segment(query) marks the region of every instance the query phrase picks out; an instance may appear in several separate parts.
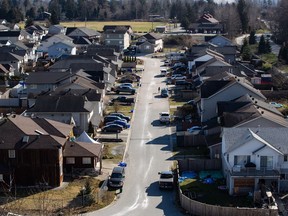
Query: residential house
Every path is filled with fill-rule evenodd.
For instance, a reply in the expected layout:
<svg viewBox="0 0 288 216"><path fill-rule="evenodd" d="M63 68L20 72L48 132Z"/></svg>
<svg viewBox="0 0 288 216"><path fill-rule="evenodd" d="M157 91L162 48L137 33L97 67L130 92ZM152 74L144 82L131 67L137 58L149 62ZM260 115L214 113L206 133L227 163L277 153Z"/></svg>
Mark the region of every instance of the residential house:
<svg viewBox="0 0 288 216"><path fill-rule="evenodd" d="M1 51L1 47L0 50L0 64L5 65L10 65L14 68L14 72L13 76L21 76L19 75L23 72L24 56L17 54L21 54L18 52L7 52Z"/></svg>
<svg viewBox="0 0 288 216"><path fill-rule="evenodd" d="M66 27L58 24L59 25L51 25L48 30L48 34L51 35L64 34L65 36L66 31Z"/></svg>
<svg viewBox="0 0 288 216"><path fill-rule="evenodd" d="M10 189L13 185L22 186L31 186L43 184L55 187L60 186L63 181L63 149L66 142L66 138L69 134L73 126L60 123L53 121L42 119L33 119L12 114L14 115L1 119L0 130L1 143L0 152L1 156L0 162L1 166L0 175L2 182Z"/></svg>
<svg viewBox="0 0 288 216"><path fill-rule="evenodd" d="M36 186L43 185L53 187L61 186L65 172L72 165L74 169L96 169L96 165L101 163L102 145L98 143L84 142L74 142L67 140L67 136L72 138L72 129L73 125L65 124L47 119L35 118L30 118L13 114L8 117L1 118L0 131L0 138L1 142L0 151L0 175L2 187L10 190L15 186Z"/></svg>
<svg viewBox="0 0 288 216"><path fill-rule="evenodd" d="M269 128L261 127L257 127L255 128L224 128L222 135L222 166L224 175L226 178L226 183L230 195L257 191L261 191L261 195L265 194L267 188L273 192L287 191L288 163L288 149L287 145L288 133L288 128L278 127Z"/></svg>
<svg viewBox="0 0 288 216"><path fill-rule="evenodd" d="M196 22L189 25L187 30L193 33L210 33L219 34L224 32L224 27L222 23L221 23L210 14L208 13L204 13Z"/></svg>
<svg viewBox="0 0 288 216"><path fill-rule="evenodd" d="M58 34L51 36L47 36L43 37L40 45L37 50L37 52L47 53L50 46L59 42L67 42L73 44L73 39L63 34Z"/></svg>
<svg viewBox="0 0 288 216"><path fill-rule="evenodd" d="M116 26L107 26L107 25L103 27L103 40L105 45L115 45L119 47L121 51L124 49L128 48L130 46L131 36L131 31L132 31L130 26L120 26L122 25Z"/></svg>
<svg viewBox="0 0 288 216"><path fill-rule="evenodd" d="M105 83L107 88L110 88L114 83L116 79L117 75L117 65L116 65L110 60L104 57L97 55L89 56L91 55L73 55L75 56L70 56L65 59L58 61L49 68L51 71L64 70L69 70L73 73L77 72L82 69L85 73L90 75L90 77L89 78L97 82L101 82Z"/></svg>
<svg viewBox="0 0 288 216"><path fill-rule="evenodd" d="M137 44L136 42L137 47L137 51L139 52L148 53L152 53L157 52L163 50L163 43L162 36L159 34L158 34L151 32L152 33L148 33L139 38Z"/></svg>
<svg viewBox="0 0 288 216"><path fill-rule="evenodd" d="M62 84L71 82L72 76L70 72L54 72L46 71L44 72L39 72L29 73L29 75L26 79L25 83L27 88L28 103L28 107L32 106L34 103L37 96L46 92L54 91L57 87L62 85Z"/></svg>
<svg viewBox="0 0 288 216"><path fill-rule="evenodd" d="M102 117L98 115L101 102L101 94L96 93L96 91L88 90L70 90L72 91L56 92L51 92L51 94L39 96L36 98L34 106L25 111L26 115L36 117L45 118L69 124L74 123L78 133L88 130L89 123L91 122L94 127L98 127Z"/></svg>
<svg viewBox="0 0 288 216"><path fill-rule="evenodd" d="M0 25L0 31L9 31L11 29L5 25L1 24Z"/></svg>
<svg viewBox="0 0 288 216"><path fill-rule="evenodd" d="M21 31L0 31L0 40L10 40L12 43L23 40L25 38L21 35Z"/></svg>
<svg viewBox="0 0 288 216"><path fill-rule="evenodd" d="M217 102L222 101L229 101L235 99L239 97L247 94L259 100L266 100L265 96L258 90L255 89L245 78L241 78L231 74L227 73L227 75L224 79L220 80L212 80L214 79L207 80L201 85L200 90L200 94L201 100L199 108L199 113L201 117L201 122L204 122L216 117L217 116L217 112L216 108Z"/></svg>
<svg viewBox="0 0 288 216"><path fill-rule="evenodd" d="M26 30L26 31L32 35L35 35L35 38L34 36L35 41L39 41L43 39L41 38L46 35L47 35L48 31L49 30L45 27L41 25L32 25L24 29Z"/></svg>
<svg viewBox="0 0 288 216"><path fill-rule="evenodd" d="M55 43L54 43L48 47L48 56L51 58L60 58L64 56L76 55L76 46L72 43L65 41L60 41Z"/></svg>
<svg viewBox="0 0 288 216"><path fill-rule="evenodd" d="M95 30L84 27L68 27L66 31L66 35L74 39L74 41L79 39L80 38L85 38L92 42L93 43L99 42L101 34Z"/></svg>
<svg viewBox="0 0 288 216"><path fill-rule="evenodd" d="M116 63L120 69L122 62L121 57L119 49L115 46L97 45L94 44L87 47L87 55L93 55L91 56L97 55L102 56Z"/></svg>

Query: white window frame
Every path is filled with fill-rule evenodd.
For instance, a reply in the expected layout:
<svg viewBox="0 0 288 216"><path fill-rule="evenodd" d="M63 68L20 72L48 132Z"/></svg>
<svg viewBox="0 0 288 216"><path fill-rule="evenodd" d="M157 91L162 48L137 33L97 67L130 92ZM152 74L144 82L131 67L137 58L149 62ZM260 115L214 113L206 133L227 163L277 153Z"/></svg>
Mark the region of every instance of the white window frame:
<svg viewBox="0 0 288 216"><path fill-rule="evenodd" d="M82 160L82 164L91 164L92 162L91 158L89 157L83 157Z"/></svg>
<svg viewBox="0 0 288 216"><path fill-rule="evenodd" d="M66 164L75 164L75 157L67 157L66 160Z"/></svg>
<svg viewBox="0 0 288 216"><path fill-rule="evenodd" d="M16 154L15 150L8 150L8 154L9 158L16 158Z"/></svg>

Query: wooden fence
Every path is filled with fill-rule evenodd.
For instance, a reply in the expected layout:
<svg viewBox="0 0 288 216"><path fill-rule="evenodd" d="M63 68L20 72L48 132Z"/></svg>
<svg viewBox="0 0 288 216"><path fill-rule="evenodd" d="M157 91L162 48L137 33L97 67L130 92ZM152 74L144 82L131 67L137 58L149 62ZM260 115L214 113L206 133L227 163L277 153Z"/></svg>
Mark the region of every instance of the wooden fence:
<svg viewBox="0 0 288 216"><path fill-rule="evenodd" d="M178 162L179 170L182 171L195 171L197 172L205 170L222 170L222 164L221 159L201 159L190 158L186 159L182 159L184 160L179 159Z"/></svg>
<svg viewBox="0 0 288 216"><path fill-rule="evenodd" d="M183 194L180 188L179 189L179 195L181 207L186 210L189 214L197 216L250 216L260 215L271 216L278 216L278 209L270 209L248 208L244 208L226 207L211 205L199 202L191 199ZM217 197L214 198L217 199Z"/></svg>

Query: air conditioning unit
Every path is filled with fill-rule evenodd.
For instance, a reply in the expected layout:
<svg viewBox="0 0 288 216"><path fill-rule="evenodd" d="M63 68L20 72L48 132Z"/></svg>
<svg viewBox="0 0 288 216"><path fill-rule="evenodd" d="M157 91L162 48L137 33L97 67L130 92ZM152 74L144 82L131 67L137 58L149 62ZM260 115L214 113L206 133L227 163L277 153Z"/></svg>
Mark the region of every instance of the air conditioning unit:
<svg viewBox="0 0 288 216"><path fill-rule="evenodd" d="M233 166L233 172L240 172L241 170L241 165L237 165Z"/></svg>

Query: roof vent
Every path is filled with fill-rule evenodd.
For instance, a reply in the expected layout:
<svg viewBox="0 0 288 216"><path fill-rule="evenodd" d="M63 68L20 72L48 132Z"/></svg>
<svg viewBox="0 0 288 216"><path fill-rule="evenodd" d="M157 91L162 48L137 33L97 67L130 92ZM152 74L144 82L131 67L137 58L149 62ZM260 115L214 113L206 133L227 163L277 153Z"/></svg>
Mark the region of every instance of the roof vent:
<svg viewBox="0 0 288 216"><path fill-rule="evenodd" d="M264 114L264 111L261 111L261 114Z"/></svg>

